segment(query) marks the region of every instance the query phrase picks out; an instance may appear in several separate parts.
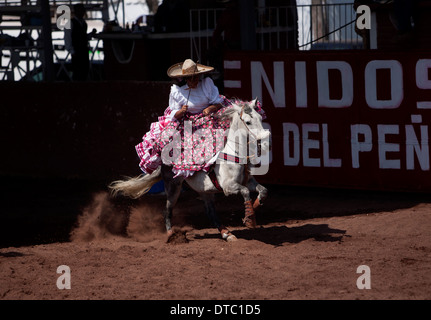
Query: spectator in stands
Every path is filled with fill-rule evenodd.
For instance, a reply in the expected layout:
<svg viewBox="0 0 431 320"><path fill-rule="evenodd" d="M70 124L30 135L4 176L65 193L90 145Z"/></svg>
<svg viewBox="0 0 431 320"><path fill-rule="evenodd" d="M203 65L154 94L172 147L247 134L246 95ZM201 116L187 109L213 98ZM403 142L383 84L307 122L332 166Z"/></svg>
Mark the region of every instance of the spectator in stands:
<svg viewBox="0 0 431 320"><path fill-rule="evenodd" d="M89 69L89 52L88 41L96 31L94 28L91 34L87 34L88 27L84 18L86 14L85 6L80 3L73 6L74 16L71 20L71 29L65 29L65 41L66 49L72 54L72 73L73 71L72 79L75 81L84 81L88 79Z"/></svg>
<svg viewBox="0 0 431 320"><path fill-rule="evenodd" d="M224 48L233 50L237 50L241 48L240 18L239 10L239 6L237 0L222 0L218 1L225 4L225 9L217 21L217 24L212 37L212 45L217 48Z"/></svg>
<svg viewBox="0 0 431 320"><path fill-rule="evenodd" d="M416 17L416 12L417 8L418 0L393 0L393 11L390 17L392 22L394 26L397 30L400 35L411 33L413 31Z"/></svg>
<svg viewBox="0 0 431 320"><path fill-rule="evenodd" d="M186 0L164 0L162 4L159 6L155 15L155 32L182 32L189 31L189 23L190 17L189 12L189 8L185 1Z"/></svg>
<svg viewBox="0 0 431 320"><path fill-rule="evenodd" d="M211 39L211 45L208 51L208 58L210 62L214 67L216 71L215 79L214 80L217 86L223 91L223 58L225 50L237 50L241 49L241 39L240 20L240 16L238 0L219 0L218 2L224 5L225 9L219 17Z"/></svg>

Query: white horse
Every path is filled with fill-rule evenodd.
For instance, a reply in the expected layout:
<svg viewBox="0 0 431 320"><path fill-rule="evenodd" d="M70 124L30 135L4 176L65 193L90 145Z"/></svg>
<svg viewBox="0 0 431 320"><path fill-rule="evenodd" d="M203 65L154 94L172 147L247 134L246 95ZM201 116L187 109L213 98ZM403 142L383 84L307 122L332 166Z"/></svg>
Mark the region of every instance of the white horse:
<svg viewBox="0 0 431 320"><path fill-rule="evenodd" d="M263 203L267 196L267 189L256 181L252 174L253 162L257 154L258 144L262 154L268 152L270 131L263 128L261 115L255 111L256 99L249 103L245 103L241 106L234 104L232 108L227 108L221 116L230 118L230 125L227 135L227 141L220 153L218 158L211 172L198 171L192 176L185 178L181 176L175 177L171 167L167 165L162 165L150 175L145 175L112 182L109 186L114 196L119 193L132 198L138 198L147 193L154 184L163 179L167 198L166 207L164 211L165 224L168 236L173 234L171 223L172 212L181 193L182 185L184 181L194 190L199 193L205 204L205 211L213 224L219 231L223 239L230 241L237 239L228 229L221 224L215 211L214 202L214 193L223 192L226 196L241 194L244 200L245 214L243 221L246 226L252 228L256 226L255 215L254 211ZM258 192L256 200L252 203L250 192ZM250 154L249 149L255 150L255 154Z"/></svg>

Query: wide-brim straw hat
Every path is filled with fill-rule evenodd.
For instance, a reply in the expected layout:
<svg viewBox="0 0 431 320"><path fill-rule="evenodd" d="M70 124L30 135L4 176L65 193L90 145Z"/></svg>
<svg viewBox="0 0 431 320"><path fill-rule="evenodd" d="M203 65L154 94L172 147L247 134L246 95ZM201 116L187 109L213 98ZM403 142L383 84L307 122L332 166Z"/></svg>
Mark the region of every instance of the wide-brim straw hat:
<svg viewBox="0 0 431 320"><path fill-rule="evenodd" d="M211 72L215 69L213 67L207 66L200 64L196 63L192 60L187 58L184 62L178 63L170 67L167 71L168 76L172 78L182 78Z"/></svg>

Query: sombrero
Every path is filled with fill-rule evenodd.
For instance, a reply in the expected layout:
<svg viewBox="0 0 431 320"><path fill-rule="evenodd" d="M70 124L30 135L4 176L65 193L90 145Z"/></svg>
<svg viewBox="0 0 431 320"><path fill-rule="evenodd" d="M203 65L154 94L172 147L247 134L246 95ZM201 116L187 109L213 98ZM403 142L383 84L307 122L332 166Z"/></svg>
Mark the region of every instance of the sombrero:
<svg viewBox="0 0 431 320"><path fill-rule="evenodd" d="M214 69L213 67L207 66L200 64L195 63L194 61L190 59L186 59L183 63L178 63L170 67L167 71L168 76L172 78L178 78L189 77L195 75L207 73L213 71Z"/></svg>

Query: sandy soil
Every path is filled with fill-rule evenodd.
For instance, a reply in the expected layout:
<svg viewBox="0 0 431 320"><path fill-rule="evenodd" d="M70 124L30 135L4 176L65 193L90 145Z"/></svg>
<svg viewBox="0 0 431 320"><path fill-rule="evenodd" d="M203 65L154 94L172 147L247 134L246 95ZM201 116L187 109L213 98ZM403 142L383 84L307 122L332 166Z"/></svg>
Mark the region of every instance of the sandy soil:
<svg viewBox="0 0 431 320"><path fill-rule="evenodd" d="M208 221L203 212L202 204L191 190L184 190L173 222L181 236L177 240L167 244L159 211L163 205L163 197L159 195L147 196L139 201L120 199L113 200L103 191L91 194L91 198L77 197L80 205L68 205L76 210L72 227L65 222L62 228L68 227L68 234L48 240L35 237L29 245L11 245L12 237L0 249L0 300L20 299L216 299L431 299L431 202L426 195L417 195L286 187L282 188L273 186L269 200L258 212L258 228L250 230L240 225L243 211L240 199L218 197L218 210L221 218L239 240L232 242L223 241L215 229L209 228ZM70 267L71 289L57 289L57 280L61 275L56 270L61 264ZM361 264L370 267L370 289L358 289L357 280L362 274L356 271ZM61 201L47 197L58 206L65 206L66 193ZM9 203L8 211L16 207Z"/></svg>

